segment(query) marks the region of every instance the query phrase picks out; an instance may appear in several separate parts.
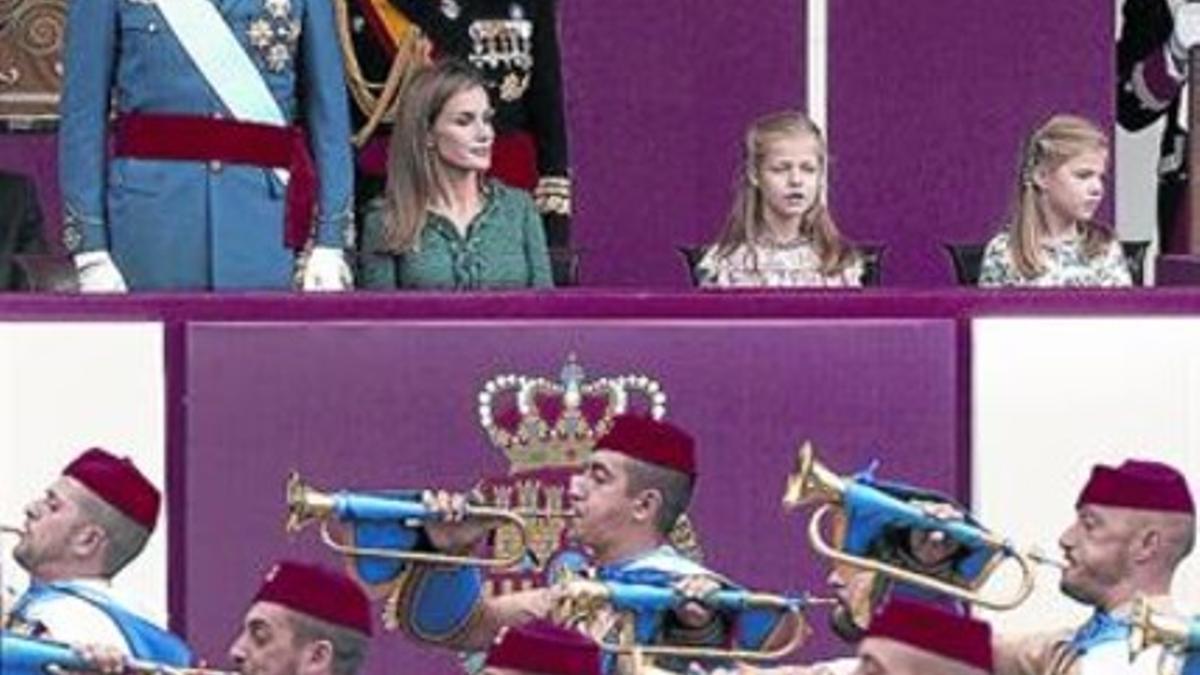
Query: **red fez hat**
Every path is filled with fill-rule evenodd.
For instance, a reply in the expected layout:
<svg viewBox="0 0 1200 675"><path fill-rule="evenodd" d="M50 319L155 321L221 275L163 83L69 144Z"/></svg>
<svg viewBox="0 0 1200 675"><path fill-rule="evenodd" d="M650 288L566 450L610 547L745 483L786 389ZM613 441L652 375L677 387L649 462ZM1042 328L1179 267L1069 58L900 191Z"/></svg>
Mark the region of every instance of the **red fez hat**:
<svg viewBox="0 0 1200 675"><path fill-rule="evenodd" d="M1115 468L1103 465L1094 466L1088 482L1083 489L1077 502L1077 508L1088 504L1146 510L1190 514L1195 514L1195 506L1185 478L1181 473L1166 464L1149 461L1129 460Z"/></svg>
<svg viewBox="0 0 1200 675"><path fill-rule="evenodd" d="M488 652L485 665L500 668L510 668L545 675L601 675L601 650L596 642L577 631L561 627L544 620L538 620L502 631Z"/></svg>
<svg viewBox="0 0 1200 675"><path fill-rule="evenodd" d="M72 461L63 471L62 475L75 479L98 497L149 531L154 531L161 502L160 493L148 479L140 472L129 458L119 458L100 448L91 448Z"/></svg>
<svg viewBox="0 0 1200 675"><path fill-rule="evenodd" d="M968 617L955 615L925 604L901 599L892 599L872 621L867 633L867 637L887 639L947 658L990 673L993 668L992 641L990 624Z"/></svg>
<svg viewBox="0 0 1200 675"><path fill-rule="evenodd" d="M305 615L353 630L367 636L372 635L372 628L369 599L357 583L343 573L319 566L287 561L283 561L276 564L267 574L253 602L270 602L278 604Z"/></svg>
<svg viewBox="0 0 1200 675"><path fill-rule="evenodd" d="M595 447L620 453L636 459L684 473L692 478L696 478L695 445L693 438L681 429L666 422L632 414L623 414L614 417L610 431L596 441Z"/></svg>

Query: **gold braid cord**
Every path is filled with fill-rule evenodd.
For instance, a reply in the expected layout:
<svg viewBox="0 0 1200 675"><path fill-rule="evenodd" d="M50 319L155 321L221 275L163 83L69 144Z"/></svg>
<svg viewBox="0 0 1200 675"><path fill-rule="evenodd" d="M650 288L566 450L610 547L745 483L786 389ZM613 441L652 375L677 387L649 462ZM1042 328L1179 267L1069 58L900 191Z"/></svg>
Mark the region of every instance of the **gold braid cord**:
<svg viewBox="0 0 1200 675"><path fill-rule="evenodd" d="M354 0L337 0L334 4L339 42L344 62L347 82L351 95L359 109L367 118L362 127L355 132L352 141L356 147L362 147L384 119L394 119L401 92L419 67L430 64L430 41L413 25L397 45L396 54L383 83L369 82L363 73L356 53L351 29L348 3Z"/></svg>

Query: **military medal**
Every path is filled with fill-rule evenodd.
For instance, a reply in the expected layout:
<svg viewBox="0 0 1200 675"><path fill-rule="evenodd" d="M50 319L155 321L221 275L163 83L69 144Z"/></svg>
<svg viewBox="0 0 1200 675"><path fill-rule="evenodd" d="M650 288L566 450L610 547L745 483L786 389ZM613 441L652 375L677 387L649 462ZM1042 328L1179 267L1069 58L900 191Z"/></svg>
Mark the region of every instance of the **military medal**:
<svg viewBox="0 0 1200 675"><path fill-rule="evenodd" d="M288 68L292 60L301 31L300 22L291 16L292 8L291 0L263 0L263 14L251 22L247 30L247 37L250 43L259 53L269 71L278 73Z"/></svg>

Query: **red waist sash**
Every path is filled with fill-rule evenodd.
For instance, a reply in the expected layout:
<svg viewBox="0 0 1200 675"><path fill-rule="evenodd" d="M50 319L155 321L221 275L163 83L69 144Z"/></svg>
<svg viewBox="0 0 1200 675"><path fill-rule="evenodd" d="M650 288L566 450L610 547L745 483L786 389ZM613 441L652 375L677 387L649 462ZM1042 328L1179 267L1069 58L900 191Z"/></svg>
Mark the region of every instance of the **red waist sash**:
<svg viewBox="0 0 1200 675"><path fill-rule="evenodd" d="M114 130L114 152L116 156L145 159L196 161L217 161L276 169L287 169L290 174L285 203L284 242L287 247L298 250L304 247L311 233L311 224L316 202L317 177L303 130L297 127L281 127L226 119L180 115L150 115L133 113L116 119Z"/></svg>

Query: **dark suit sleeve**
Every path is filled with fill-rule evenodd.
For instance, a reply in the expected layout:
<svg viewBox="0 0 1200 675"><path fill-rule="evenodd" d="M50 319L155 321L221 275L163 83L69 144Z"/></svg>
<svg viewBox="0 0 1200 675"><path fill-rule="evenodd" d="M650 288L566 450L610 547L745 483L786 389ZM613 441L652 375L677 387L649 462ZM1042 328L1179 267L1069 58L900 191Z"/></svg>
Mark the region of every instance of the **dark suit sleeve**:
<svg viewBox="0 0 1200 675"><path fill-rule="evenodd" d="M1171 75L1168 69L1167 45L1173 30L1173 21L1166 0L1125 0L1122 10L1123 23L1117 45L1118 77L1117 87L1118 119L1121 126L1130 131L1135 131L1150 125L1163 115L1180 92L1183 82Z"/></svg>
<svg viewBox="0 0 1200 675"><path fill-rule="evenodd" d="M14 251L19 254L43 254L47 252L47 245L44 237L42 212L34 184L29 178L23 176L20 180L19 218L16 243Z"/></svg>
<svg viewBox="0 0 1200 675"><path fill-rule="evenodd" d="M537 165L540 176L567 176L568 170L567 135L565 127L561 65L556 7L556 0L538 0L535 4L536 17L533 38L533 56L534 64L528 98L530 115L538 149Z"/></svg>
<svg viewBox="0 0 1200 675"><path fill-rule="evenodd" d="M559 29L556 8L557 0L535 0L535 16L533 42L533 69L527 101L532 133L536 140L539 181L534 192L536 203L546 222L547 235L552 246L565 246L569 238L569 221L571 213L571 187L568 156L568 148L559 42Z"/></svg>

